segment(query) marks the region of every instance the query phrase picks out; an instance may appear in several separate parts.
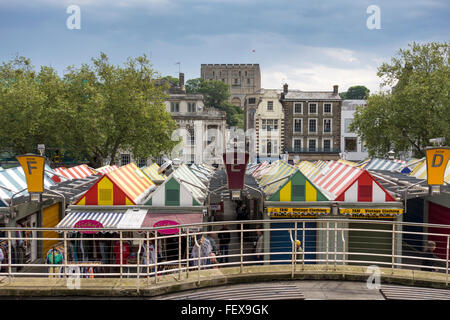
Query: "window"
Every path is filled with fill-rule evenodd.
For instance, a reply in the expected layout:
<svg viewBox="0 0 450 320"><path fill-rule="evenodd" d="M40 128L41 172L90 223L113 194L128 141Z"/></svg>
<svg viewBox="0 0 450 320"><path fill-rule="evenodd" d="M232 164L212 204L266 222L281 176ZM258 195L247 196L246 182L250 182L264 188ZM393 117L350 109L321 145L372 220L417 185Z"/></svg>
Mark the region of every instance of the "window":
<svg viewBox="0 0 450 320"><path fill-rule="evenodd" d="M344 143L345 151L348 152L356 152L357 150L357 138L345 138Z"/></svg>
<svg viewBox="0 0 450 320"><path fill-rule="evenodd" d="M121 154L121 166L123 166L128 164L132 161L131 160L130 154Z"/></svg>
<svg viewBox="0 0 450 320"><path fill-rule="evenodd" d="M174 112L179 112L179 102L171 102L171 110L169 111Z"/></svg>
<svg viewBox="0 0 450 320"><path fill-rule="evenodd" d="M303 104L301 103L294 103L294 114L302 114L302 108Z"/></svg>
<svg viewBox="0 0 450 320"><path fill-rule="evenodd" d="M309 140L308 141L308 150L311 151L316 151L316 141L315 139L311 139Z"/></svg>
<svg viewBox="0 0 450 320"><path fill-rule="evenodd" d="M191 128L189 128L188 131L188 145L192 145L191 146L195 145L195 133L193 129Z"/></svg>
<svg viewBox="0 0 450 320"><path fill-rule="evenodd" d="M196 111L196 107L195 103L188 103L188 112L194 112Z"/></svg>
<svg viewBox="0 0 450 320"><path fill-rule="evenodd" d="M309 114L317 114L317 103L310 103L309 106Z"/></svg>
<svg viewBox="0 0 450 320"><path fill-rule="evenodd" d="M234 79L234 84L238 84L238 79L236 79L238 78Z"/></svg>
<svg viewBox="0 0 450 320"><path fill-rule="evenodd" d="M223 80L221 81L225 83L225 79L221 79Z"/></svg>
<svg viewBox="0 0 450 320"><path fill-rule="evenodd" d="M267 110L269 111L273 111L273 101L268 101L267 104Z"/></svg>
<svg viewBox="0 0 450 320"><path fill-rule="evenodd" d="M323 150L326 151L331 151L331 139L324 139L323 142Z"/></svg>
<svg viewBox="0 0 450 320"><path fill-rule="evenodd" d="M250 80L251 79L247 78L247 84L250 84Z"/></svg>
<svg viewBox="0 0 450 320"><path fill-rule="evenodd" d="M278 130L278 120L276 119L263 119L262 122L262 130L264 130L269 131L269 132L274 130Z"/></svg>
<svg viewBox="0 0 450 320"><path fill-rule="evenodd" d="M179 199L179 190L177 189L168 189L166 190L167 202L177 202Z"/></svg>
<svg viewBox="0 0 450 320"><path fill-rule="evenodd" d="M294 119L294 132L299 133L303 132L302 131L302 119Z"/></svg>
<svg viewBox="0 0 450 320"><path fill-rule="evenodd" d="M351 133L350 129L349 128L350 125L353 119L351 118L348 118L344 119L344 127L345 125L344 132L347 133Z"/></svg>
<svg viewBox="0 0 450 320"><path fill-rule="evenodd" d="M323 133L331 133L332 129L332 119L323 119Z"/></svg>
<svg viewBox="0 0 450 320"><path fill-rule="evenodd" d="M332 103L324 103L323 108L324 108L323 111L324 114L331 114L332 112Z"/></svg>
<svg viewBox="0 0 450 320"><path fill-rule="evenodd" d="M292 197L295 199L301 198L305 198L305 185L292 185Z"/></svg>
<svg viewBox="0 0 450 320"><path fill-rule="evenodd" d="M147 159L142 157L140 159L139 157L138 166L139 167L145 167L147 164Z"/></svg>
<svg viewBox="0 0 450 320"><path fill-rule="evenodd" d="M272 152L272 143L269 139L267 142L267 154L271 154Z"/></svg>
<svg viewBox="0 0 450 320"><path fill-rule="evenodd" d="M294 152L301 152L301 139L295 139L293 140L294 144Z"/></svg>
<svg viewBox="0 0 450 320"><path fill-rule="evenodd" d="M255 104L256 102L256 98L249 98L248 101L249 104Z"/></svg>
<svg viewBox="0 0 450 320"><path fill-rule="evenodd" d="M309 119L309 133L316 133L317 131L317 119Z"/></svg>

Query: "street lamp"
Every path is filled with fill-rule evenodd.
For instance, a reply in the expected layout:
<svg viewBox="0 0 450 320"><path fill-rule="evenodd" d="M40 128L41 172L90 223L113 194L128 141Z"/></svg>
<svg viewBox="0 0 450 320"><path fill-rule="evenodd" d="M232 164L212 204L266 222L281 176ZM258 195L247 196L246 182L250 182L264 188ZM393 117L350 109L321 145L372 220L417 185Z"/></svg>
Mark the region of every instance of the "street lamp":
<svg viewBox="0 0 450 320"><path fill-rule="evenodd" d="M45 149L45 145L43 144L38 144L37 147L38 151L39 151L41 156L45 155L44 154Z"/></svg>

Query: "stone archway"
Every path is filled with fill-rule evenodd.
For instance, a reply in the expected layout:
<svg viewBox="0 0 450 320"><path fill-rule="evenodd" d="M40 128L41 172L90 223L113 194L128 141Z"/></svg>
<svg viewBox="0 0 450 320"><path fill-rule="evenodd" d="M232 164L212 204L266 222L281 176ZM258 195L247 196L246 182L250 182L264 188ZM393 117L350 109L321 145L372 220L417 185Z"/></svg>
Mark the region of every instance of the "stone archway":
<svg viewBox="0 0 450 320"><path fill-rule="evenodd" d="M232 104L236 106L241 107L241 99L238 97L233 97L231 101Z"/></svg>

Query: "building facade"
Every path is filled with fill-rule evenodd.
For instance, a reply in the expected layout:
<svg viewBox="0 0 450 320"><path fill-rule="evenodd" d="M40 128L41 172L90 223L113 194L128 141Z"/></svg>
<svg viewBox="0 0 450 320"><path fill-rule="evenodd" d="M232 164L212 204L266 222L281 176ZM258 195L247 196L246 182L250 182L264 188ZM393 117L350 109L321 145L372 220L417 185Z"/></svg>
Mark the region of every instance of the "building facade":
<svg viewBox="0 0 450 320"><path fill-rule="evenodd" d="M226 121L226 113L213 108L205 108L203 95L199 94L188 94L185 89L184 82L184 74L180 72L179 86L170 88L168 94L169 96L165 102L167 111L171 113L172 117L177 123L178 127L177 134L182 138L182 142L174 150L171 159L178 157L186 163L221 163L222 154L221 151L225 143Z"/></svg>
<svg viewBox="0 0 450 320"><path fill-rule="evenodd" d="M249 151L251 156L251 160L255 160L256 157L262 160L276 160L284 149L284 115L283 106L280 100L281 90L273 89L262 89L246 96L244 104L245 119L244 121L245 129L249 134L251 141L249 145Z"/></svg>
<svg viewBox="0 0 450 320"><path fill-rule="evenodd" d="M338 85L334 86L332 91L318 92L295 90L288 90L288 84L284 84L281 96L281 101L284 111L284 151L289 154L289 159L310 160L337 160L341 151L341 112L342 100L338 93Z"/></svg>
<svg viewBox="0 0 450 320"><path fill-rule="evenodd" d="M349 126L353 120L355 111L357 106L366 107L366 100L345 100L342 102L341 125L341 144L342 158L347 160L354 161L361 161L368 158L368 153L361 138L357 136L357 134L349 130Z"/></svg>
<svg viewBox="0 0 450 320"><path fill-rule="evenodd" d="M226 83L230 88L230 96L229 101L236 106L243 107L245 98L246 95L257 91L261 89L261 76L259 64L201 64L201 78L207 81L216 80Z"/></svg>

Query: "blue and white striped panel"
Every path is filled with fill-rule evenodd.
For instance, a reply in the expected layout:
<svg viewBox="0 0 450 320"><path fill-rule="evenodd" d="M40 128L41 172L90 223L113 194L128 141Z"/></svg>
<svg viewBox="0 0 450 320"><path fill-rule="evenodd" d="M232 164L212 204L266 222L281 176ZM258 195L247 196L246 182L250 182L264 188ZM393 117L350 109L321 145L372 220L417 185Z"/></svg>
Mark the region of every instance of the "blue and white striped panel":
<svg viewBox="0 0 450 320"><path fill-rule="evenodd" d="M365 168L365 169L370 170L384 170L393 171L402 167L403 165L400 163L394 162L389 160L379 159L372 159L372 160Z"/></svg>
<svg viewBox="0 0 450 320"><path fill-rule="evenodd" d="M64 219L56 226L59 228L73 228L75 224L79 221L86 220L94 220L100 222L104 228L116 228L117 226L123 218L125 212L123 211L108 212L104 211L73 211L64 217Z"/></svg>

